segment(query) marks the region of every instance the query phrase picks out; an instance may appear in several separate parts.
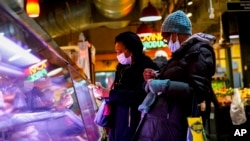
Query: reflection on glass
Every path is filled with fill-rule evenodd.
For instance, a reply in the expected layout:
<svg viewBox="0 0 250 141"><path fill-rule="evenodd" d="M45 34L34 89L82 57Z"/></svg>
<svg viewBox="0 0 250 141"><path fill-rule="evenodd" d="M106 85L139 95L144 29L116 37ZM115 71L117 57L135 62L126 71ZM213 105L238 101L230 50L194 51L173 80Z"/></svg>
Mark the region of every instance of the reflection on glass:
<svg viewBox="0 0 250 141"><path fill-rule="evenodd" d="M115 76L115 72L97 72L95 73L96 81L96 82L100 82L102 85L103 86L106 88L111 88L111 86L113 83Z"/></svg>
<svg viewBox="0 0 250 141"><path fill-rule="evenodd" d="M99 140L100 136L99 128L98 127L94 122L95 112L97 111L97 107L96 100L93 95L92 88L87 86L92 84L81 76L71 67L68 68L72 79L73 79L73 83L76 95L76 99L78 100L78 105L80 110L79 112L81 113L82 117L84 123L87 136L90 141L95 141Z"/></svg>

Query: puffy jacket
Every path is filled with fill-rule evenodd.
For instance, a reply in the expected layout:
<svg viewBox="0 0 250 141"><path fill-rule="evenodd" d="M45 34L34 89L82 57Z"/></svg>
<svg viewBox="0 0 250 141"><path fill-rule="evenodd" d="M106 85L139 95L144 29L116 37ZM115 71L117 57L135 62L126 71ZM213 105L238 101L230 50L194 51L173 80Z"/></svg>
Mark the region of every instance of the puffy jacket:
<svg viewBox="0 0 250 141"><path fill-rule="evenodd" d="M214 36L212 36L200 33L193 35L182 44L181 48L174 53L166 66L159 76L159 79L167 79L171 80L169 84L160 96L158 96L155 102L146 116L142 125L138 133L138 141L186 141L187 126L188 127L186 118L191 115L192 103L192 99L194 95L196 97L198 102L203 101L208 96L211 89L211 79L215 72L215 55L209 39Z"/></svg>
<svg viewBox="0 0 250 141"><path fill-rule="evenodd" d="M142 102L146 95L143 85L144 83L143 72L145 68L150 68L158 70L158 68L149 57L143 55L140 57L138 57L136 61L131 65L126 65L118 64L117 69L115 73L114 88L110 92L109 101L112 107L112 115L114 119L114 127L110 127L109 141L130 141L134 134L137 126L140 120L140 113L138 109L139 104Z"/></svg>

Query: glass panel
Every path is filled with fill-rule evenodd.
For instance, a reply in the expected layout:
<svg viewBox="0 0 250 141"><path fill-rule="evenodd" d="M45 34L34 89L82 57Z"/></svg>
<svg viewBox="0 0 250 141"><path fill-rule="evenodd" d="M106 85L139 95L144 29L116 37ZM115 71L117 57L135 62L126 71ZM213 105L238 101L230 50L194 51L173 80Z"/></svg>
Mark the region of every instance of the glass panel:
<svg viewBox="0 0 250 141"><path fill-rule="evenodd" d="M50 140L54 141L63 140L73 140L79 138L88 139L87 130L87 126L84 126L83 123L80 110L77 103L72 81L68 72L67 69L61 68L54 70L54 74L46 72L46 65L36 64L20 72L29 72L22 76L15 76L3 74L1 69L0 72L1 79L0 80L0 110L0 131L5 135L1 137L5 140L9 140L14 141L23 139L32 140ZM91 109L91 106L83 108ZM32 67L32 74L29 74ZM83 90L81 93L88 93ZM86 101L91 100L86 97ZM42 72L42 75L37 74ZM96 113L93 110L91 112Z"/></svg>
<svg viewBox="0 0 250 141"><path fill-rule="evenodd" d="M88 140L92 141L96 141L100 138L100 134L98 126L94 123L95 111L97 111L97 103L95 98L94 97L93 92L91 88L93 86L88 80L84 79L83 78L72 66L69 66L68 68L71 75L72 80L73 78L73 83L76 95L76 100L77 98L80 109L80 113L81 113L87 135Z"/></svg>
<svg viewBox="0 0 250 141"><path fill-rule="evenodd" d="M95 75L96 82L100 82L101 83L103 87L107 88L111 88L111 86L113 83L115 77L115 73L114 71L112 72L96 72Z"/></svg>

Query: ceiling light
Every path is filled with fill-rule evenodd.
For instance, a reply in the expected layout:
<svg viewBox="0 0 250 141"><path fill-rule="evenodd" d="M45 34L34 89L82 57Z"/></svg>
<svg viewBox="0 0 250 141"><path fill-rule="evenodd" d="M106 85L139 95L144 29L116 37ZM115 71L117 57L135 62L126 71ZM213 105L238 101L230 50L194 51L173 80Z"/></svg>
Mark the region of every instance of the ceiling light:
<svg viewBox="0 0 250 141"><path fill-rule="evenodd" d="M30 53L31 51L31 49L26 49L28 50L22 50L24 51L20 52L19 53L12 56L7 60L11 62L12 61L14 61L21 58L22 57L26 55L26 53Z"/></svg>
<svg viewBox="0 0 250 141"><path fill-rule="evenodd" d="M230 35L229 38L232 39L238 39L239 37L239 35Z"/></svg>
<svg viewBox="0 0 250 141"><path fill-rule="evenodd" d="M29 17L35 18L33 17L38 17L40 13L40 8L38 0L27 0L26 5L26 11Z"/></svg>
<svg viewBox="0 0 250 141"><path fill-rule="evenodd" d="M152 28L147 25L148 24L143 23L137 28L137 32L136 33L140 36L147 36L151 35L153 31Z"/></svg>
<svg viewBox="0 0 250 141"><path fill-rule="evenodd" d="M186 15L187 17L191 17L192 15L191 11L190 13L189 11Z"/></svg>
<svg viewBox="0 0 250 141"><path fill-rule="evenodd" d="M187 3L188 7L189 6L193 4L193 1L191 0L189 0Z"/></svg>
<svg viewBox="0 0 250 141"><path fill-rule="evenodd" d="M50 77L54 76L58 74L64 70L62 69L64 68L60 67L58 68L57 68L53 70L52 70L49 72L48 72L47 76Z"/></svg>
<svg viewBox="0 0 250 141"><path fill-rule="evenodd" d="M151 21L157 21L162 19L162 17L158 9L155 8L151 3L152 2L148 2L148 6L143 9L141 15L140 19L138 20L146 22Z"/></svg>
<svg viewBox="0 0 250 141"><path fill-rule="evenodd" d="M22 54L21 58L17 59L14 59L17 57L12 58L11 64L18 67L25 67L35 63L40 62L40 59L36 56L33 54L29 52L32 50L26 49L24 51L23 47L22 47L8 38L4 36L0 36L0 52L2 52L2 58L7 59L11 58L11 57L16 55L17 54ZM15 60L12 60L13 59Z"/></svg>

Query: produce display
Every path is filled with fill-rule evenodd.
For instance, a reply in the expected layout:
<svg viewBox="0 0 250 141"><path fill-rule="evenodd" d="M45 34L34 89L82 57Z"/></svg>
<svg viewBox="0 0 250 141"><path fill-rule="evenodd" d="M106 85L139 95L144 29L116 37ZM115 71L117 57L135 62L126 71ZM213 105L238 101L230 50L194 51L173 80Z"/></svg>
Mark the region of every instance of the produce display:
<svg viewBox="0 0 250 141"><path fill-rule="evenodd" d="M231 88L224 88L220 90L216 90L214 91L220 106L227 106L231 104L233 95L233 89Z"/></svg>
<svg viewBox="0 0 250 141"><path fill-rule="evenodd" d="M240 94L243 101L245 105L250 105L250 88L241 88L243 89L239 89Z"/></svg>
<svg viewBox="0 0 250 141"><path fill-rule="evenodd" d="M212 87L216 96L220 106L227 106L231 104L232 100L233 93L233 89L231 88L226 88L225 81L221 80L216 80L212 81Z"/></svg>
<svg viewBox="0 0 250 141"><path fill-rule="evenodd" d="M212 87L216 96L220 106L229 106L231 104L234 93L234 92L233 88L227 88L226 89L225 82L221 80L217 80L212 82ZM242 100L243 101L245 105L250 105L250 88L239 88L239 90Z"/></svg>

